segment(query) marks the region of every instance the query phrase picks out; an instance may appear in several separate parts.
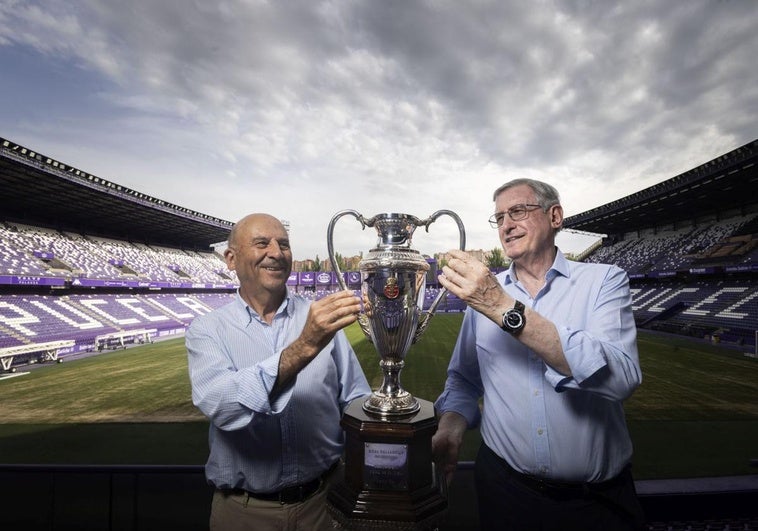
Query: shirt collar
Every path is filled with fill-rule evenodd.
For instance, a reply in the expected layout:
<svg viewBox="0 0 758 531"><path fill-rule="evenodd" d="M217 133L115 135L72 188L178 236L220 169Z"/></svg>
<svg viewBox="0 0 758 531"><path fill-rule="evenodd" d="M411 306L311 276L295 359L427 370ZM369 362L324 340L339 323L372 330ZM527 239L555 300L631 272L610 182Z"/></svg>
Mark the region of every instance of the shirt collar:
<svg viewBox="0 0 758 531"><path fill-rule="evenodd" d="M561 251L556 246L556 255L553 264L546 274L546 282L550 281L554 278L559 275L566 277L570 276L569 262ZM505 279L505 284L514 284L517 280L515 269L515 263L512 262L509 268L506 272Z"/></svg>
<svg viewBox="0 0 758 531"><path fill-rule="evenodd" d="M261 321L259 314L251 307L249 306L241 296L238 287L235 300L237 307L236 311L240 319L244 321L246 325L249 325L252 321L254 319ZM284 313L291 317L293 311L292 294L287 286L285 298L277 310L276 315Z"/></svg>

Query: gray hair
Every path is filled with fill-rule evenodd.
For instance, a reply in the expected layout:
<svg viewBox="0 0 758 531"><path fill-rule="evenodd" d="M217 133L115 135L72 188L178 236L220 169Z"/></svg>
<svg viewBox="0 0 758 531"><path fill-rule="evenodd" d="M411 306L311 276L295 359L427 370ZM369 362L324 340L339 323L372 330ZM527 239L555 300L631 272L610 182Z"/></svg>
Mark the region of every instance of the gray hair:
<svg viewBox="0 0 758 531"><path fill-rule="evenodd" d="M505 183L495 190L493 197L494 202L502 192L514 187L524 185L529 186L535 194L536 201L545 211L552 206L560 203L560 197L558 191L550 184L537 180L526 178L518 178Z"/></svg>

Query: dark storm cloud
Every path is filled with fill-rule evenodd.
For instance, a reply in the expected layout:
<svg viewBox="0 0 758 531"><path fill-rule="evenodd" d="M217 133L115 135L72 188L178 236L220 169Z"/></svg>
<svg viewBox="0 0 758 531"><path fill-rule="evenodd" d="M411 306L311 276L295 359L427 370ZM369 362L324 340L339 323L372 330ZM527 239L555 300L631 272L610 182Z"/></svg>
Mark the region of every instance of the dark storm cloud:
<svg viewBox="0 0 758 531"><path fill-rule="evenodd" d="M464 128L494 160L504 163L561 163L578 149L622 150L651 148L660 142L661 131L670 131L672 145L705 124L718 124L726 135L748 140L753 133L749 116L754 116L756 76L751 60L758 41L754 32L755 6L750 2L702 2L589 2L536 2L531 10L510 2L473 2L458 10L452 2L393 2L389 10L383 2L364 2L351 13L362 41L373 53L393 58L408 78L392 88L402 94L406 90L442 101L454 114L455 128ZM723 114L722 98L747 101L748 109L734 108L729 117ZM734 90L747 91L741 98Z"/></svg>

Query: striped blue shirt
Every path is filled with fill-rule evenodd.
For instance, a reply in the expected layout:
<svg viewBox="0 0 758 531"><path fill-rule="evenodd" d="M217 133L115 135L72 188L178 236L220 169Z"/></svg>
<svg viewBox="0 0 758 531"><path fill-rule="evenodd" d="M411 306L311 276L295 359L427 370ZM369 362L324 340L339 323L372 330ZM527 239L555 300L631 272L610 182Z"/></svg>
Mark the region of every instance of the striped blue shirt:
<svg viewBox="0 0 758 531"><path fill-rule="evenodd" d="M370 388L354 353L343 331L339 331L335 337L272 402L268 397L276 380L281 352L299 336L305 324L310 301L289 292L269 326L238 294L233 302L215 311L194 319L186 335L193 403L210 419L209 441L210 453L205 469L207 480L217 488L240 488L255 492L269 492L312 480L327 470L343 454L344 434L339 424L342 412L350 401L370 393Z"/></svg>
<svg viewBox="0 0 758 531"><path fill-rule="evenodd" d="M435 404L439 412L454 411L464 416L472 428L481 422L482 441L514 468L523 473L563 481L603 481L616 476L631 459L632 445L626 424L622 403L641 382L641 377L628 276L617 266L569 262L559 250L553 265L546 275L546 283L534 299L516 279L513 267L497 276L509 294L554 323L573 376L566 377L545 364L537 355L486 317L468 308L449 367L445 388ZM481 413L478 400L483 396L484 402Z"/></svg>

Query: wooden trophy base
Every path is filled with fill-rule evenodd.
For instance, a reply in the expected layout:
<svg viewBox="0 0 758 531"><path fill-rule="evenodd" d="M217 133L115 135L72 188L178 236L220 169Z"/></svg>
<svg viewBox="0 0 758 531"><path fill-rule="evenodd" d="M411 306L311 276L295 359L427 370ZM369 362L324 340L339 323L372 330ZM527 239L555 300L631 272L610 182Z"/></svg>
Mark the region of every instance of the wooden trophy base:
<svg viewBox="0 0 758 531"><path fill-rule="evenodd" d="M437 427L433 403L419 399L420 408L417 413L402 418L380 417L366 413L362 407L365 398L353 400L343 415L341 424L346 434L345 467L344 477L336 477L328 496L329 511L342 529L361 531L390 530L423 530L436 528L447 509L447 494L444 480L434 467L432 459L431 440Z"/></svg>

